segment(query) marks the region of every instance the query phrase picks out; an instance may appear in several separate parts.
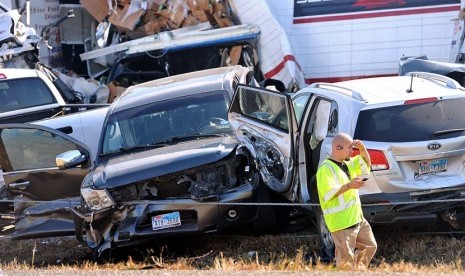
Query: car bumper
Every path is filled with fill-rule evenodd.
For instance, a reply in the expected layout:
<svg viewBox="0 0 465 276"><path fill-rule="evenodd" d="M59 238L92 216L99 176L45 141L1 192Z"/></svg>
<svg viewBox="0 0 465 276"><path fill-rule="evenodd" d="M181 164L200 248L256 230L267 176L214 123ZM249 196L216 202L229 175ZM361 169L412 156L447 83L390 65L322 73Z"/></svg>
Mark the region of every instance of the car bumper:
<svg viewBox="0 0 465 276"><path fill-rule="evenodd" d="M203 233L214 232L220 229L256 220L258 208L254 205L240 205L235 203L250 203L255 201L257 191L253 185L244 185L214 197L200 201L189 199L183 199L129 202L120 205L115 209L91 213L83 213L77 209L73 210L76 228L77 239L88 243L91 247L95 247L106 241L112 240L112 245L122 246L140 242L147 239L184 234ZM173 212L180 212L181 226L156 230L152 230L152 217ZM92 231L97 231L98 235L88 233Z"/></svg>
<svg viewBox="0 0 465 276"><path fill-rule="evenodd" d="M361 200L365 217L371 224L376 225L411 226L426 226L435 225L444 220L444 216L451 216L453 213L452 219L446 222L454 224L454 228L463 228L465 225L465 188L437 190L420 192L400 193L387 194L387 193L364 195L361 196Z"/></svg>

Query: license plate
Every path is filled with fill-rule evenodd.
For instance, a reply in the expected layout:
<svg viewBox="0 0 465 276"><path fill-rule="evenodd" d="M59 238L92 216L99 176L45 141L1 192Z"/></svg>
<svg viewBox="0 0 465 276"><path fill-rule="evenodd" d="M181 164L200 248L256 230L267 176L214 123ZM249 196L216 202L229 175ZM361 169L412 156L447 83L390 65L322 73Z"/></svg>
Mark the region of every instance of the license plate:
<svg viewBox="0 0 465 276"><path fill-rule="evenodd" d="M153 230L157 230L175 227L181 225L180 214L179 212L171 212L173 213L169 213L155 216L152 217L152 226Z"/></svg>
<svg viewBox="0 0 465 276"><path fill-rule="evenodd" d="M447 158L444 158L440 159L432 160L428 161L424 161L420 162L419 167L419 175L434 173L435 173L448 170L447 169Z"/></svg>

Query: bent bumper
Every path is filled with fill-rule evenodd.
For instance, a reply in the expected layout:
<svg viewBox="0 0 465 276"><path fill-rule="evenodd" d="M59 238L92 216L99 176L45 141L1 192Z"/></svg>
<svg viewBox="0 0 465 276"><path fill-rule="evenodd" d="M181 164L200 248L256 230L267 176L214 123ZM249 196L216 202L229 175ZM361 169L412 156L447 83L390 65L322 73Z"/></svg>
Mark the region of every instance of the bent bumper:
<svg viewBox="0 0 465 276"><path fill-rule="evenodd" d="M236 205L227 203L250 203L255 201L256 196L254 186L250 185L243 185L226 193L200 201L189 199L181 199L150 201L142 201L122 203L115 209L91 213L83 213L76 209L73 210L76 228L77 239L88 243L92 247L96 247L107 241L111 241L115 246L123 246L149 239L183 234L202 233L212 232L235 225L255 221L257 214L257 206L251 205ZM180 212L181 225L170 228L152 230L152 217L173 212ZM97 231L98 235L88 233L91 231ZM230 216L235 212L236 216Z"/></svg>

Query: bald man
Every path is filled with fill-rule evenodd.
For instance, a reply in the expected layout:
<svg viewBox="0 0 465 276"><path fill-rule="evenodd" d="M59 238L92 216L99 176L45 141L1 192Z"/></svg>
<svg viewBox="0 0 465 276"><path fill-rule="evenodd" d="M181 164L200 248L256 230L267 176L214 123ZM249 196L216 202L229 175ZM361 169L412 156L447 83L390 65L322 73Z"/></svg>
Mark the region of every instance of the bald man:
<svg viewBox="0 0 465 276"><path fill-rule="evenodd" d="M363 216L358 189L363 186L370 171L371 162L370 157L363 143L359 140L354 140L348 135L344 133L338 133L334 138L332 142L332 151L329 157L323 161L317 172L317 185L320 203L323 213L325 222L330 232L335 244L335 249L336 267L343 269L349 269L354 268L363 270L367 268L375 253L377 248L377 244L370 225ZM352 157L353 152L353 148L359 149L360 154Z"/></svg>

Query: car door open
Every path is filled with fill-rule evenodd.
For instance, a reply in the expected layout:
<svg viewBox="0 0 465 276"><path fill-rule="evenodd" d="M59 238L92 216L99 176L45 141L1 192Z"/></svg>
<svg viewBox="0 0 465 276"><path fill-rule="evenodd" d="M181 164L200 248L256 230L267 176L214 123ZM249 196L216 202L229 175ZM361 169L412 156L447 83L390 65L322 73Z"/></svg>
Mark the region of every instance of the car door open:
<svg viewBox="0 0 465 276"><path fill-rule="evenodd" d="M235 131L237 136L254 154L258 162L263 180L268 187L277 192L284 192L288 191L292 184L295 161L294 147L296 122L290 97L284 93L272 91L255 87L251 87L243 85L239 85L236 91L230 108L228 112L228 120Z"/></svg>
<svg viewBox="0 0 465 276"><path fill-rule="evenodd" d="M0 165L3 171L3 175L9 199L14 199L15 229L12 238L17 239L36 238L48 236L74 235L74 222L68 209L80 203L80 187L84 176L88 173L91 162L88 149L76 140L58 131L46 127L31 125L12 124L8 125L0 125ZM56 157L60 154L71 150L78 151L83 155L78 166L66 169L59 169L56 164Z"/></svg>

